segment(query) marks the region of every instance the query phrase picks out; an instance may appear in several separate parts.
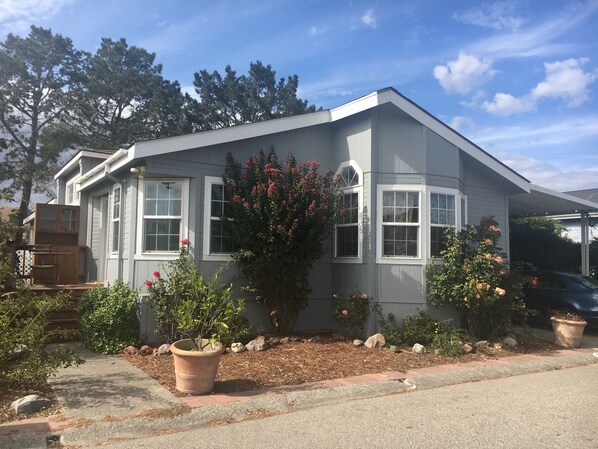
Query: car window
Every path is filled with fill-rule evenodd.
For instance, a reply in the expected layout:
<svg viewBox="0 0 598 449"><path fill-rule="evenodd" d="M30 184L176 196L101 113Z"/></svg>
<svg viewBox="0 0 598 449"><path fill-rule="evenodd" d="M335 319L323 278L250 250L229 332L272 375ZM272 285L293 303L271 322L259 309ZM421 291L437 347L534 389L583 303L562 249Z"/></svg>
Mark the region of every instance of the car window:
<svg viewBox="0 0 598 449"><path fill-rule="evenodd" d="M550 273L541 273L537 279L537 283L536 288L545 289L565 289L565 285L564 281L554 274Z"/></svg>

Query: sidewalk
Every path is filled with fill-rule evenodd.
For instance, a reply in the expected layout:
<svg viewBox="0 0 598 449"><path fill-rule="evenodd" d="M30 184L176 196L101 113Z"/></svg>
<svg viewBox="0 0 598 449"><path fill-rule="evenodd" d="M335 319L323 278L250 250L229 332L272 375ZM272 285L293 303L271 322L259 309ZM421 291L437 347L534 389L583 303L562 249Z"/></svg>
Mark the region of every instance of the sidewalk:
<svg viewBox="0 0 598 449"><path fill-rule="evenodd" d="M82 356L87 360L86 364L61 370L51 383L63 407L66 420L43 419L22 421L0 425L0 447L20 449L33 448L46 448L46 436L61 436L63 444L85 447L122 439L133 439L149 436L158 431L180 431L190 427L205 426L286 412L349 400L379 396L442 386L598 363L598 334L585 335L580 349L517 356L464 364L443 365L404 372L390 372L240 393L177 398L140 370L119 356L101 356L81 349ZM552 339L552 332L540 329L531 329L531 333L540 338Z"/></svg>

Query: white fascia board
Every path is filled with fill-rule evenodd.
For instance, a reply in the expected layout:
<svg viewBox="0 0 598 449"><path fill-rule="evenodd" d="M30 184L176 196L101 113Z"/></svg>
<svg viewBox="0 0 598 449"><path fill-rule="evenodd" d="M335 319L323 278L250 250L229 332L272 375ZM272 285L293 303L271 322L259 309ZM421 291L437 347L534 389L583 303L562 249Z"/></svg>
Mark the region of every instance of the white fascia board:
<svg viewBox="0 0 598 449"><path fill-rule="evenodd" d="M120 149L113 154L106 160L83 175L77 182L79 185L79 192L89 187L99 181L105 178L105 170L113 171L114 169L123 165L131 160L132 153L129 153L129 150Z"/></svg>
<svg viewBox="0 0 598 449"><path fill-rule="evenodd" d="M333 122L378 106L380 104L378 91L372 93L354 100L330 110L331 121Z"/></svg>
<svg viewBox="0 0 598 449"><path fill-rule="evenodd" d="M97 152L86 150L81 150L55 174L53 179L56 180L64 174L72 170L82 157L93 157L99 159L107 159L113 155L106 153Z"/></svg>
<svg viewBox="0 0 598 449"><path fill-rule="evenodd" d="M330 122L330 111L326 110L301 115L248 124L232 126L232 127L200 132L181 136L135 143L135 156L139 158L148 157L215 145L298 129L323 124Z"/></svg>
<svg viewBox="0 0 598 449"><path fill-rule="evenodd" d="M560 200L563 200L574 204L577 209L581 211L598 211L598 203L586 200L569 194L556 191L548 188L533 184L531 184L531 193L538 193L554 197Z"/></svg>

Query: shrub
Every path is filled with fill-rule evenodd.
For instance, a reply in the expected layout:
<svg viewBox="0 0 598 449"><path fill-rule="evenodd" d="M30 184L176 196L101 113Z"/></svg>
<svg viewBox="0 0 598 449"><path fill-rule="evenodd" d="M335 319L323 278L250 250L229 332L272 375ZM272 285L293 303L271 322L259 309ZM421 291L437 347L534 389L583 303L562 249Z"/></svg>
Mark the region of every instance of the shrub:
<svg viewBox="0 0 598 449"><path fill-rule="evenodd" d="M440 322L439 331L434 337L431 343L431 349L439 354L449 356L456 356L463 353L463 343L468 337L467 333L464 329L458 328L446 322Z"/></svg>
<svg viewBox="0 0 598 449"><path fill-rule="evenodd" d="M219 284L219 276L228 265L224 265L212 277L207 278L197 270L187 247L187 240L182 240L178 258L168 263L165 268L166 272L164 276L158 271L154 271L154 281L146 281L150 302L155 314L156 330L164 336L170 344L183 336L196 340L200 338L216 339L225 344L247 339L253 332L244 311L244 302L240 300L232 300L232 284L224 285Z"/></svg>
<svg viewBox="0 0 598 449"><path fill-rule="evenodd" d="M111 287L97 287L85 293L81 299L78 308L81 331L82 343L87 347L101 354L114 354L129 345L139 345L140 331L137 313L138 309L138 297L137 292L118 279Z"/></svg>
<svg viewBox="0 0 598 449"><path fill-rule="evenodd" d="M34 383L43 383L60 367L83 363L82 359L73 351L63 346L47 344L59 335L65 337L70 331L46 331L51 313L67 307L68 297L60 295L55 297L35 295L30 291L24 289L0 297L0 388L4 388L17 383L25 384Z"/></svg>
<svg viewBox="0 0 598 449"><path fill-rule="evenodd" d="M479 226L470 226L456 235L450 228L445 231L446 245L445 249L441 254L445 263L429 267L428 293L431 304L437 306L451 304L461 313L469 334L475 338L491 338L504 335L509 331L513 314L526 312L522 300L522 288L527 279L511 271L505 263L504 256L496 245L500 234L500 229L492 218L483 218Z"/></svg>
<svg viewBox="0 0 598 449"><path fill-rule="evenodd" d="M249 291L255 293L257 300L266 304L270 323L275 333L284 334L291 331L301 310L305 308L311 291L308 278L312 266L326 251L325 239L332 233L339 191L330 170L323 175L318 173L319 163L314 161L298 163L289 151L285 165L280 163L276 154L273 150L267 157L263 152L250 158L243 167L228 154L224 179L227 194L230 199L230 210L226 211L224 223L227 236L236 252L234 258L239 264L239 271L248 284Z"/></svg>
<svg viewBox="0 0 598 449"><path fill-rule="evenodd" d="M350 295L348 299L344 298L339 295L333 295L333 311L335 320L340 323L346 333L354 337L363 337L364 331L364 325L369 315L370 309L370 298L367 294L356 291Z"/></svg>

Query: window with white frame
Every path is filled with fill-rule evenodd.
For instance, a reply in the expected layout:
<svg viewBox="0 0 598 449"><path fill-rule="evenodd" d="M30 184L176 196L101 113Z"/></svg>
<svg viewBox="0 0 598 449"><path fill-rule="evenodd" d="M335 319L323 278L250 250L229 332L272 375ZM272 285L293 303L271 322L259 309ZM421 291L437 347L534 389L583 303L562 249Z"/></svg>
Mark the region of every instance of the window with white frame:
<svg viewBox="0 0 598 449"><path fill-rule="evenodd" d="M114 253L118 252L119 248L120 234L120 227L121 205L121 186L117 186L113 189L112 196L112 244L111 251Z"/></svg>
<svg viewBox="0 0 598 449"><path fill-rule="evenodd" d="M222 178L212 177L206 177L205 214L205 227L204 231L207 238L204 238L204 255L228 255L233 253L234 249L232 243L226 234L224 223L225 218L229 215L230 200L227 196L224 184Z"/></svg>
<svg viewBox="0 0 598 449"><path fill-rule="evenodd" d="M66 185L65 204L70 205L75 205L79 204L79 192L76 192L76 188L75 181L74 179L66 183Z"/></svg>
<svg viewBox="0 0 598 449"><path fill-rule="evenodd" d="M183 181L152 181L144 180L143 212L143 252L174 252L178 251L181 238L183 211Z"/></svg>
<svg viewBox="0 0 598 449"><path fill-rule="evenodd" d="M454 229L456 225L456 196L452 194L431 192L430 197L430 257L440 257L441 252L445 249L446 242L445 228L449 227Z"/></svg>
<svg viewBox="0 0 598 449"><path fill-rule="evenodd" d="M419 248L420 244L419 239L421 222L420 221L420 192L416 191L398 190L393 190L389 191L382 191L382 257L396 257L415 258L419 257Z"/></svg>
<svg viewBox="0 0 598 449"><path fill-rule="evenodd" d="M352 162L342 163L337 173L340 188L343 196L342 212L338 215L335 226L335 256L338 258L358 258L360 253L359 242L359 220L361 204L362 188L362 174L358 167Z"/></svg>

